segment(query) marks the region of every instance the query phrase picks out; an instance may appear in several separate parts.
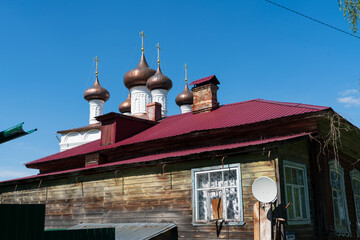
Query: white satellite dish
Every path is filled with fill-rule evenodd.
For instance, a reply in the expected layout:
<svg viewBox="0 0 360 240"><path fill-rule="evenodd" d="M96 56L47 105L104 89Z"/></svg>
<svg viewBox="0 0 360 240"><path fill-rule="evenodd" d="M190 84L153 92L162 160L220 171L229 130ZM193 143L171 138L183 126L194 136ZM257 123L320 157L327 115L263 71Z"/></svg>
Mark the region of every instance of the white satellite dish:
<svg viewBox="0 0 360 240"><path fill-rule="evenodd" d="M255 198L259 201L265 203L273 202L276 200L277 196L277 187L274 181L268 177L263 176L258 178L253 182L252 187L252 192Z"/></svg>

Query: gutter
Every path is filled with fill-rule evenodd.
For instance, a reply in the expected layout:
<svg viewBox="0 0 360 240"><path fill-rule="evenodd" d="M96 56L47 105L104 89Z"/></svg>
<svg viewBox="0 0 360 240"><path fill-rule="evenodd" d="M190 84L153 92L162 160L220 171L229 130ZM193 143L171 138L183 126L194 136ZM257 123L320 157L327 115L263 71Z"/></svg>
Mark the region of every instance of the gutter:
<svg viewBox="0 0 360 240"><path fill-rule="evenodd" d="M38 130L36 128L29 131L24 131L22 125L23 127L24 122L21 123L14 126L4 130L0 132L0 144L23 136L32 133Z"/></svg>

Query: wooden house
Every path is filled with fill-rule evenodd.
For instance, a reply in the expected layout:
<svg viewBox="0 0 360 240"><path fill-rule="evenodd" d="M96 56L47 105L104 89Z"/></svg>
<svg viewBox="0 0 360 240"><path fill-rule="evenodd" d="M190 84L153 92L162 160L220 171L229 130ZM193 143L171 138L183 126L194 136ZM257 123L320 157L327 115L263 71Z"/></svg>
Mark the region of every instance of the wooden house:
<svg viewBox="0 0 360 240"><path fill-rule="evenodd" d="M69 228L80 223L134 223L141 222L154 223L158 222L176 224L178 235L168 239L254 239L253 206L256 201L252 194L251 187L255 179L261 176L268 176L277 183L278 195L273 207L277 212L274 216L274 229L273 238L280 239L291 235L298 239L355 239L360 237L360 164L358 160L360 153L360 130L328 107L271 101L258 99L220 106L217 99L218 81L214 75L194 82L191 112L161 118L161 105L156 103L147 106L147 119L115 113L110 113L96 117L101 124L101 139L27 163L25 167L39 169L39 175L0 182L0 202L4 204L15 203L37 203L46 204L45 228ZM221 202L221 208L212 206ZM278 221L281 217L287 221Z"/></svg>

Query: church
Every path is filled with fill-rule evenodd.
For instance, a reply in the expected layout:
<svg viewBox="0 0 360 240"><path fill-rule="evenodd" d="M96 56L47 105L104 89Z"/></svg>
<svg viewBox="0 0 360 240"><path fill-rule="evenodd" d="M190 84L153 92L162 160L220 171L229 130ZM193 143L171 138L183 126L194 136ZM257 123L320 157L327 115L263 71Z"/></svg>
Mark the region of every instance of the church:
<svg viewBox="0 0 360 240"><path fill-rule="evenodd" d="M26 163L25 167L40 170L38 175L0 182L0 204L46 204L45 229L69 229L112 225L119 228L125 224L133 228L141 226L144 237L152 226L158 225L157 239L254 239L254 217L253 206L257 201L252 193L252 184L259 177L265 176L276 182L277 196L272 202L273 216L269 220L272 226L271 239L358 239L360 235L360 130L329 107L256 99L224 105L220 104L217 94L221 80L214 75L188 83L185 64L185 89L174 99L168 99L168 93L172 88L172 80L161 72L158 44L158 70L151 69L147 63L144 52L144 36L142 32L141 56L138 66L124 74L124 85L130 91L124 102L119 105L119 112L103 113L103 108L111 93L100 84L96 57L95 83L83 93L90 106L89 125L61 131L60 152ZM176 101L180 114L167 116L167 101ZM146 239L153 239L148 232Z"/></svg>

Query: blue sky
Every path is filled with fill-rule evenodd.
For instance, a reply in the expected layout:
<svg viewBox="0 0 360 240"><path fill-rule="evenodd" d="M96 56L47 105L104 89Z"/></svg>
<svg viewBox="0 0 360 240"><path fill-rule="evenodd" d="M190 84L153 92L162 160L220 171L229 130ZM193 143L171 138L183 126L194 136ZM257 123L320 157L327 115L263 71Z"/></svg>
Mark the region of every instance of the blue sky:
<svg viewBox="0 0 360 240"><path fill-rule="evenodd" d="M89 105L83 98L83 92L94 82L94 57L98 55L101 62L99 72L100 83L112 94L105 106L104 112L118 111L118 105L127 98L127 90L123 84L123 75L136 66L140 57L141 40L138 34L143 30L147 37L145 41L145 54L150 67L156 68L156 44L160 42L162 72L173 80L173 87L168 96L169 115L180 113L174 99L184 88L184 63L189 65L189 82L215 73L220 81L219 102L224 104L257 98L329 106L356 125L360 127L359 62L360 40L328 28L268 3L264 0L240 1L39 1L18 1L2 0L0 4L0 65L1 99L0 130L24 121L25 130L39 128L35 133L0 145L0 180L35 174L36 170L26 169L23 164L59 151L59 146L55 135L56 131L88 125ZM339 9L336 0L291 0L273 0L278 3L345 30L350 30Z"/></svg>

